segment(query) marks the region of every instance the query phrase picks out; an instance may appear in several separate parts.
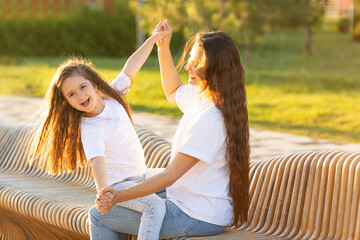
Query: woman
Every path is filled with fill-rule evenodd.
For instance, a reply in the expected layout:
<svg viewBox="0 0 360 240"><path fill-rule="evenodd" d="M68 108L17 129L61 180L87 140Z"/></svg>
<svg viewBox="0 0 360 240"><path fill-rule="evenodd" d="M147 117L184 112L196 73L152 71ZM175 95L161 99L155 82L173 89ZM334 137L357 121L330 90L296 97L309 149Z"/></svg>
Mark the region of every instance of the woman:
<svg viewBox="0 0 360 240"><path fill-rule="evenodd" d="M169 102L177 105L184 113L174 138L170 163L164 171L134 186L118 192L112 188L105 188L101 190L96 201L96 206L90 210L90 221L91 231L102 233L117 232L135 234L140 220L140 213L116 206L115 204L157 192L166 187L166 213L160 233L161 238L185 236L203 236L216 234L221 232L229 225L238 226L246 220L249 203L249 139L248 118L244 77L244 72L236 46L231 37L222 32L210 32L208 33L198 33L187 45L183 53L181 63L183 64L191 45L193 46L185 69L189 72L189 85L183 85L178 74L175 69L169 47L171 35L166 36L158 42L158 52L161 71L161 78L165 94ZM165 22L157 25L156 31L162 30L171 31L171 27Z"/></svg>

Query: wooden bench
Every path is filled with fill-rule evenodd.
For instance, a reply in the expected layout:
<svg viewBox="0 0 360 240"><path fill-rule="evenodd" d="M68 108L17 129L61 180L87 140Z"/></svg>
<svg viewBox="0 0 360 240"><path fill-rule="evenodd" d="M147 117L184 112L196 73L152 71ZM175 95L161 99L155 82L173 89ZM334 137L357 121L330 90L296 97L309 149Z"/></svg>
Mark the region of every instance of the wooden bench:
<svg viewBox="0 0 360 240"><path fill-rule="evenodd" d="M230 228L220 235L209 237L186 239L360 239L360 153L330 152L304 152L261 161L252 162L250 171L251 185L250 189L251 201L249 213L249 221L238 229ZM88 209L94 204L95 188L89 168L78 169L75 173L61 174L53 176L27 164L27 150L35 125L16 125L0 122L0 239L8 240L15 239L89 239L88 218ZM139 126L135 126L143 147L148 167L165 167L169 161L171 145L153 133Z"/></svg>

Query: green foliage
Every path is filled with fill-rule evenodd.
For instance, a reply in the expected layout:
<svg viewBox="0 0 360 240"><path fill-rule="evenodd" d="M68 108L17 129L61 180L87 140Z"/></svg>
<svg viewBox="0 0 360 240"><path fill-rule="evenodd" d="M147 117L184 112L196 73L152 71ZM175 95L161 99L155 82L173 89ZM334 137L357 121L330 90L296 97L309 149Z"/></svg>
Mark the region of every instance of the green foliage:
<svg viewBox="0 0 360 240"><path fill-rule="evenodd" d="M328 0L323 1L319 0L279 0L263 1L259 0L257 4L259 8L259 14L263 19L265 24L267 24L274 28L297 28L310 25L313 26L319 25L321 23L324 13L324 6Z"/></svg>
<svg viewBox="0 0 360 240"><path fill-rule="evenodd" d="M133 7L142 18L141 27L146 34L151 35L154 30L156 24L157 24L167 18L173 29L173 33L171 43L171 49L173 53L181 53L186 38L184 29L186 25L186 16L183 1L175 0L176 1L158 0L147 0L141 8L136 8L136 6Z"/></svg>
<svg viewBox="0 0 360 240"><path fill-rule="evenodd" d="M0 15L0 31L2 35L0 39L0 55L45 56L80 54L90 56L121 56L128 55L135 50L135 23L134 16L125 3L118 5L116 14L112 15L103 12L89 7L85 7L79 12L67 14L62 13L36 14L28 12L20 14L4 14Z"/></svg>
<svg viewBox="0 0 360 240"><path fill-rule="evenodd" d="M324 18L324 19L321 25L321 28L318 28L325 32L338 32L338 30L339 20L336 18Z"/></svg>
<svg viewBox="0 0 360 240"><path fill-rule="evenodd" d="M360 50L360 44L351 41L348 36L336 32L316 33L314 37L314 54L311 58L304 54L303 44L304 30L288 30L281 32L265 32L263 41L252 46L253 58L252 67L245 69L246 73L247 93L250 126L258 128L299 134L309 136L326 138L360 143L360 120L359 116L360 108L360 84L359 80L360 70L360 59L357 54ZM65 58L20 57L15 64L0 64L0 94L43 96L58 66ZM126 99L134 110L144 111L176 116L181 116L181 112L175 106L168 103L165 99L161 85L158 61L157 57L150 57L134 79L131 91L127 94ZM97 57L91 59L100 73L108 80L115 78L125 63L126 58L107 58ZM186 74L181 74L182 79L187 82Z"/></svg>
<svg viewBox="0 0 360 240"><path fill-rule="evenodd" d="M142 18L142 26L145 31L149 33L153 31L154 27L160 20L167 19L174 29L175 33L180 32L180 35L188 38L192 36L196 33L202 30L208 31L212 30L217 31L224 31L233 37L237 44L242 45L246 45L255 42L257 38L262 32L262 22L258 15L257 5L260 0L253 0L239 1L227 0L217 1L199 0L195 1L185 0L182 1L178 0L174 1L162 0L150 0L145 2L140 11Z"/></svg>
<svg viewBox="0 0 360 240"><path fill-rule="evenodd" d="M338 31L342 33L348 33L350 29L350 20L348 18L345 18L341 19L338 23Z"/></svg>
<svg viewBox="0 0 360 240"><path fill-rule="evenodd" d="M225 31L234 39L238 46L245 46L246 50L244 57L246 66L250 66L251 50L251 45L260 42L265 31L270 28L275 29L294 28L307 27L307 32L306 47L308 56L312 54L312 30L314 26L319 26L322 20L324 13L324 6L328 0L273 0L269 1L259 0L220 0L216 1L202 0L177 0L173 1L165 0L149 0L144 2L143 6L139 12L142 16L142 27L148 32L152 32L154 27L160 20L167 19L174 28L175 33L180 32L180 36L188 38L200 30L206 30ZM181 48L176 45L175 49Z"/></svg>

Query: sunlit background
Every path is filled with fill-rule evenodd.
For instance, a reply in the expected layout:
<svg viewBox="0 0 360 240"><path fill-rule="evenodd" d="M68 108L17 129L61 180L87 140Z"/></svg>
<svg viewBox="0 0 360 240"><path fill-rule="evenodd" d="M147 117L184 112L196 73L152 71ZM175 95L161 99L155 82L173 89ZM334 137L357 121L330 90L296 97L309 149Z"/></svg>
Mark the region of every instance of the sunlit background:
<svg viewBox="0 0 360 240"><path fill-rule="evenodd" d="M360 143L360 49L360 16L359 1L345 0L217 0L136 0L99 0L95 1L79 0L0 0L0 95L32 96L43 97L58 65L69 56L82 56L92 61L103 76L109 81L118 74L126 60L153 30L154 26L161 20L167 19L174 30L171 47L176 62L186 40L199 31L221 30L230 34L238 45L246 73L250 127L255 128L286 132L315 137ZM135 79L132 92L126 97L134 110L174 116L181 116L180 111L167 103L162 91L155 47L153 53ZM188 81L186 73L182 71L181 76L184 82Z"/></svg>

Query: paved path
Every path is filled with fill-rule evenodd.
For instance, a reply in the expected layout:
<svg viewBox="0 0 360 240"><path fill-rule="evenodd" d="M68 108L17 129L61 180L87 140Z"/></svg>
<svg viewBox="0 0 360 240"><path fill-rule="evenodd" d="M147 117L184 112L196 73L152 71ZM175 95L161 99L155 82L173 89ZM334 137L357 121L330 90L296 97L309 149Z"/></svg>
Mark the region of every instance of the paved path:
<svg viewBox="0 0 360 240"><path fill-rule="evenodd" d="M360 145L356 144L344 143L321 139L316 139L308 137L275 132L252 129L250 130L251 154L251 160L258 160L296 152L320 150L318 151L328 150L351 151L360 151ZM5 96L0 96L0 120L12 123L34 123L38 121L40 115L42 102L40 98L32 98ZM140 113L136 112L133 114L134 122L148 128L167 140L172 141L179 119L175 118L145 113Z"/></svg>

